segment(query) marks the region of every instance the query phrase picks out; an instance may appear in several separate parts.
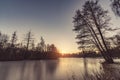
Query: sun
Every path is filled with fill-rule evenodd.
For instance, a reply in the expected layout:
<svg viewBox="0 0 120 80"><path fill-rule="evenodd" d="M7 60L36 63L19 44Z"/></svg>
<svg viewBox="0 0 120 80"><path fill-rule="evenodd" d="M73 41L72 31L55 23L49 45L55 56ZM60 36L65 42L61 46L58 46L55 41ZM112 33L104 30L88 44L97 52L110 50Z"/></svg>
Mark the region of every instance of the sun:
<svg viewBox="0 0 120 80"><path fill-rule="evenodd" d="M67 54L69 52L67 50L63 49L59 52L61 52L61 54Z"/></svg>
<svg viewBox="0 0 120 80"><path fill-rule="evenodd" d="M65 45L65 43L63 47L63 45L59 45L58 48L60 53L64 55L65 54L70 54L80 52L76 49L70 49L73 48L69 45Z"/></svg>

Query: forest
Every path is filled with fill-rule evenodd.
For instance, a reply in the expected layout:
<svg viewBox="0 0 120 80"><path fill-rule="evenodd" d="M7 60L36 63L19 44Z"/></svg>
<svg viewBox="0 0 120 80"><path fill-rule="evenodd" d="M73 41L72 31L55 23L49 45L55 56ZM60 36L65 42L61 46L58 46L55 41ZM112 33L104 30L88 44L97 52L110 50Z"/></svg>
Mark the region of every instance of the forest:
<svg viewBox="0 0 120 80"><path fill-rule="evenodd" d="M42 59L57 59L59 56L59 52L55 45L53 44L45 44L45 42L43 38L44 37L41 37L40 42L36 45L35 45L33 36L30 30L28 33L27 33L22 41L22 42L19 43L17 42L18 38L16 30L12 35L10 40L9 37L7 34L4 34L0 32L0 60L4 61L5 59L5 61L8 60L30 60L35 59L33 60Z"/></svg>

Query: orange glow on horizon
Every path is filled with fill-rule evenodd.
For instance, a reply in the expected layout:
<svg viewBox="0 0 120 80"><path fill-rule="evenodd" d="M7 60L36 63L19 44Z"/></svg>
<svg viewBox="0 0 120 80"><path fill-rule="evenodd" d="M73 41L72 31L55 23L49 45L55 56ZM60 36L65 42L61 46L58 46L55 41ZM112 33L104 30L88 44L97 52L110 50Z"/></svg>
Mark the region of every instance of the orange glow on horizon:
<svg viewBox="0 0 120 80"><path fill-rule="evenodd" d="M58 47L58 51L62 54L67 54L78 53L79 51L79 49L77 48L78 47L73 44L71 44L71 41L65 40L67 41L63 40L64 41L59 40L61 41L57 40L56 44L55 42L57 49ZM63 44L63 42L64 42L64 43Z"/></svg>
<svg viewBox="0 0 120 80"><path fill-rule="evenodd" d="M61 49L60 52L62 55L67 54L78 53L79 51L74 50L72 51L68 50L70 49Z"/></svg>
<svg viewBox="0 0 120 80"><path fill-rule="evenodd" d="M67 54L69 52L66 50L61 50L60 53L63 54Z"/></svg>

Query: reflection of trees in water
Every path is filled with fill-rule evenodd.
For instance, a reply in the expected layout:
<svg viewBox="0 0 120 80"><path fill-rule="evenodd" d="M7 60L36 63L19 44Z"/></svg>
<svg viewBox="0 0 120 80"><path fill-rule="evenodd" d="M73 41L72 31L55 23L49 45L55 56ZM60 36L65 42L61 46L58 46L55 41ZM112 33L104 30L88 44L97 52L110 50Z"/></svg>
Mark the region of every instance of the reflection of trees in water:
<svg viewBox="0 0 120 80"><path fill-rule="evenodd" d="M11 66L9 66L3 62L2 65L0 63L0 80L7 80L9 68Z"/></svg>
<svg viewBox="0 0 120 80"><path fill-rule="evenodd" d="M88 68L87 70L88 66L87 68L87 62L86 58L83 59L84 69L84 77L83 75L84 80L85 80L85 77L88 77Z"/></svg>
<svg viewBox="0 0 120 80"><path fill-rule="evenodd" d="M4 63L4 61L1 65L0 63L0 80L48 80L53 80L52 78L50 79L49 78L48 74L52 74L49 76L53 77L51 76L54 75L55 72L59 61L45 60L41 60L39 61L27 61L15 62L11 62L7 63L9 62L5 63L7 62Z"/></svg>
<svg viewBox="0 0 120 80"><path fill-rule="evenodd" d="M0 80L57 80L55 79L57 67L59 66L59 60L39 60L41 61L37 60L39 61L25 61L11 62L5 63L7 62L3 63L5 62L0 63ZM98 66L94 63L91 63L90 59L85 59L87 58L83 59L83 67L85 67L80 70L84 69L82 70L84 70L83 75L79 76L78 77L75 73L72 77L71 76L69 80L120 80L120 64L100 64L101 66L99 70L100 70L98 73L96 69L100 66ZM61 78L59 77L58 77L59 79ZM63 79L65 79L64 76ZM74 67L75 68L78 66ZM92 68L93 70L90 69ZM94 68L95 66L96 68ZM94 66L91 66L92 65ZM82 76L84 77L81 77Z"/></svg>
<svg viewBox="0 0 120 80"><path fill-rule="evenodd" d="M41 80L41 78L43 78L43 73L42 73L43 67L44 67L44 62L41 62L41 61L35 61L34 66L33 66L33 70L34 71L33 74L34 74L34 78L35 80ZM41 65L43 65L41 66ZM42 66L43 66L43 67Z"/></svg>
<svg viewBox="0 0 120 80"><path fill-rule="evenodd" d="M54 60L49 60L51 61L47 61L46 64L46 71L48 78L47 80L55 80L52 78L55 78L54 75L58 66L59 62L60 61Z"/></svg>
<svg viewBox="0 0 120 80"><path fill-rule="evenodd" d="M55 72L58 65L58 62L60 61L53 60L49 62L47 60L46 65L47 69L46 67L47 70L47 73L54 74L54 72Z"/></svg>
<svg viewBox="0 0 120 80"><path fill-rule="evenodd" d="M105 73L101 74L101 78L107 80L120 80L120 64L105 64L101 65L103 66L103 72Z"/></svg>
<svg viewBox="0 0 120 80"><path fill-rule="evenodd" d="M33 80L52 80L52 78L54 74L54 73L56 70L58 63L58 61L54 60L53 61L51 60L49 61L36 61L33 68L34 68L34 74L33 72L35 79Z"/></svg>
<svg viewBox="0 0 120 80"><path fill-rule="evenodd" d="M100 73L96 73L95 71L92 71L93 74L91 74L93 75L89 74L88 69L89 69L86 62L87 62L85 58L84 61L84 72L85 72L83 76L84 80L120 80L120 64L101 64L102 67L100 67L100 71L101 69Z"/></svg>
<svg viewBox="0 0 120 80"><path fill-rule="evenodd" d="M0 65L0 80L17 80L15 79L20 80L26 80L23 78L25 78L24 74L25 76L25 69L26 63L22 62L21 63L13 62L1 62ZM29 77L29 75L26 76Z"/></svg>

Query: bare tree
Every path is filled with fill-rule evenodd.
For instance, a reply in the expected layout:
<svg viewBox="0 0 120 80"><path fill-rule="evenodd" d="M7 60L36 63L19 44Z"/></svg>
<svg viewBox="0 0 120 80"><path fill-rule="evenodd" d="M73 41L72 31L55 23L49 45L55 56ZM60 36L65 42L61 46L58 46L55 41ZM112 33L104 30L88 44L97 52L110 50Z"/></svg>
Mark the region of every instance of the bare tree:
<svg viewBox="0 0 120 80"><path fill-rule="evenodd" d="M100 51L106 62L111 63L113 63L113 60L110 53L109 54L109 49L107 45L106 46L105 36L102 35L105 34L106 31L110 31L111 28L108 25L110 19L108 15L107 14L108 12L102 9L102 7L98 4L98 0L94 1L86 1L81 11L79 10L76 11L76 14L74 18L73 17L74 21L73 20L74 24L74 31L78 33L78 35L77 36L80 41L82 40L81 44L82 43L83 45L83 42L86 46L84 47L87 47L88 46L89 49L91 47L87 45L90 45L92 41L92 45L93 43L99 51Z"/></svg>
<svg viewBox="0 0 120 80"><path fill-rule="evenodd" d="M15 47L15 44L17 40L16 30L12 35L11 42L11 47Z"/></svg>
<svg viewBox="0 0 120 80"><path fill-rule="evenodd" d="M26 35L26 38L25 36L24 40L26 43L26 50L28 50L30 45L31 45L33 40L33 36L30 30Z"/></svg>

